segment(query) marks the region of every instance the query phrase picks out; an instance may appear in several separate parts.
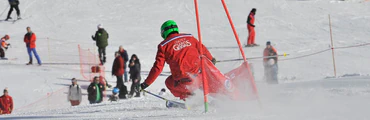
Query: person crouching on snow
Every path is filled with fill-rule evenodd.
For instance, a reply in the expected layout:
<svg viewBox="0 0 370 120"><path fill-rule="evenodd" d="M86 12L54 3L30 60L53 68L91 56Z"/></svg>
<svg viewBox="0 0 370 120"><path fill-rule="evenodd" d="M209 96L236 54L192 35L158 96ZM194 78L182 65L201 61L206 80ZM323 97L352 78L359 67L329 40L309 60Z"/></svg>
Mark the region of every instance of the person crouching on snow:
<svg viewBox="0 0 370 120"><path fill-rule="evenodd" d="M276 49L272 46L270 41L269 40L266 44L266 47L264 51L264 57L263 61L265 70L265 76L267 83L272 84L278 84L278 80L277 76L278 72L278 67L277 62L278 60L277 53Z"/></svg>
<svg viewBox="0 0 370 120"><path fill-rule="evenodd" d="M0 58L3 59L7 59L5 57L5 53L4 49L7 50L10 45L10 43L9 45L6 41L10 39L9 35L5 35L5 36L1 38L0 43L1 41L0 54Z"/></svg>
<svg viewBox="0 0 370 120"><path fill-rule="evenodd" d="M76 106L80 104L82 99L82 94L80 86L77 84L77 80L74 78L72 78L72 85L69 86L68 97L68 102L69 100L72 106Z"/></svg>
<svg viewBox="0 0 370 120"><path fill-rule="evenodd" d="M120 89L116 87L112 90L112 95L110 96L108 101L112 101L110 102L115 101L119 101L119 97L118 94L120 91Z"/></svg>

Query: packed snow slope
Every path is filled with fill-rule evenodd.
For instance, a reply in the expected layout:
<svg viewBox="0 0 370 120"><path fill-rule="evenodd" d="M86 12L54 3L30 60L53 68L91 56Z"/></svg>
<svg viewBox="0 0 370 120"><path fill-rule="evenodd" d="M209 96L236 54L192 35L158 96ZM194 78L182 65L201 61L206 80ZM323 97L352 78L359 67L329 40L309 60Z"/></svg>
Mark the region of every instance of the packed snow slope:
<svg viewBox="0 0 370 120"><path fill-rule="evenodd" d="M194 7L193 0L139 0L133 1L111 0L107 1L99 0L21 0L20 8L23 19L15 22L0 21L0 35L10 34L12 47L6 51L6 56L12 60L0 61L0 89L7 87L14 100L15 108L12 115L0 116L0 119L148 119L231 119L268 120L295 120L299 119L316 120L346 120L350 119L365 120L370 118L368 111L370 104L370 61L369 46L356 47L345 49L337 49L335 53L337 76L344 76L340 78L331 78L334 76L331 51L304 57L300 57L330 48L330 33L328 15L331 14L334 46L339 47L369 43L370 34L370 3L363 0L232 0L226 1L241 42L245 43L248 36L246 25L247 16L252 8L257 8L256 21L256 41L261 47L243 48L247 57L261 57L266 41L271 41L276 48L279 54L288 53L289 57L279 57L279 79L280 85L266 85L264 79L261 59L249 59L253 66L259 92L260 100L241 102L222 100L213 100L209 113L203 115L202 97L198 95L199 106L190 110L170 109L165 108L165 102L149 95L143 97L120 101L116 103L106 102L96 105L89 105L87 100L86 89L89 82L80 75L78 65L51 65L47 63L79 63L79 59L77 45L80 44L82 48L96 51L95 45L90 36L94 34L98 24L102 24L109 34L109 44L107 51L106 75L110 83L115 85L115 77L110 76L110 71L113 60L114 52L118 50L118 46L123 45L130 55L137 54L142 64L142 77L145 78L155 59L157 45L163 40L160 36L160 25L170 18L177 22L181 32L190 33L197 37ZM220 1L200 0L199 5L202 34L203 41L217 60L224 60L241 58L236 42ZM28 57L23 39L27 25L31 28L37 36L37 50L44 64L40 66L26 66ZM82 104L77 107L70 107L66 97L67 88L72 77L78 78L84 94ZM169 70L166 66L163 73L154 84L147 89L155 93L165 87L164 82ZM241 61L221 62L215 65L223 72L227 72L240 65ZM0 4L0 18L5 20L9 7L7 1L3 0ZM170 93L164 97L175 99ZM15 19L15 10L11 16Z"/></svg>

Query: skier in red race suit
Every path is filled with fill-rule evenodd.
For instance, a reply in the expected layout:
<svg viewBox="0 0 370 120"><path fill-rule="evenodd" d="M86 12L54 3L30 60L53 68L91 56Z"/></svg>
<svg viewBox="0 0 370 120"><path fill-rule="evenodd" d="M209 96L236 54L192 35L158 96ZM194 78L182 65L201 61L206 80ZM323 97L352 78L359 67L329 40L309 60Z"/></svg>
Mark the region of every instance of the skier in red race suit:
<svg viewBox="0 0 370 120"><path fill-rule="evenodd" d="M255 42L255 29L254 31L255 23L254 25L255 19L256 10L257 9L253 8L250 13L247 20L247 26L249 33L247 44L246 46L245 44L245 47L249 47L258 46Z"/></svg>
<svg viewBox="0 0 370 120"><path fill-rule="evenodd" d="M185 100L188 96L193 94L193 91L201 87L198 81L193 81L189 75L194 74L198 74L200 71L201 60L200 59L201 56L206 56L202 58L211 60L214 62L216 61L204 45L199 44L199 41L190 34L179 34L179 30L176 22L172 20L168 20L162 24L161 29L161 35L164 40L158 45L158 49L155 62L148 76L144 82L140 85L142 90L146 88L153 83L162 71L165 63L169 64L171 75L166 79L165 83L167 87L175 97L180 97L180 99ZM203 47L203 55L200 56L199 47ZM194 89L190 89L186 86L195 84L194 83L198 86L192 86Z"/></svg>

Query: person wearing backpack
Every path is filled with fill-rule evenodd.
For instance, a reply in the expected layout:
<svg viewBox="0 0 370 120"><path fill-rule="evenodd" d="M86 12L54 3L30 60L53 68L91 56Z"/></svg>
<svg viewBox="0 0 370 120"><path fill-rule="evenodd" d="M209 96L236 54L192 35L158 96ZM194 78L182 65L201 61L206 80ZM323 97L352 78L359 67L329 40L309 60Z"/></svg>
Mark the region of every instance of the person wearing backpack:
<svg viewBox="0 0 370 120"><path fill-rule="evenodd" d="M78 106L81 102L82 98L82 94L80 86L77 84L77 80L74 78L72 78L72 83L69 87L68 96L68 101L70 101L71 105L74 106Z"/></svg>

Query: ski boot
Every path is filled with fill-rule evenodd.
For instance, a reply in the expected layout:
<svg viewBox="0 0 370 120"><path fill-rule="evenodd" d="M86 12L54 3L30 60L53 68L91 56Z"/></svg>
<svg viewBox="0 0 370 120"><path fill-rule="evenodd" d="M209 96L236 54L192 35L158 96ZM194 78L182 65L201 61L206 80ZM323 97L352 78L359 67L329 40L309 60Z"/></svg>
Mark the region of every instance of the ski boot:
<svg viewBox="0 0 370 120"><path fill-rule="evenodd" d="M13 18L10 17L8 17L4 20L7 21L8 21L8 20Z"/></svg>

